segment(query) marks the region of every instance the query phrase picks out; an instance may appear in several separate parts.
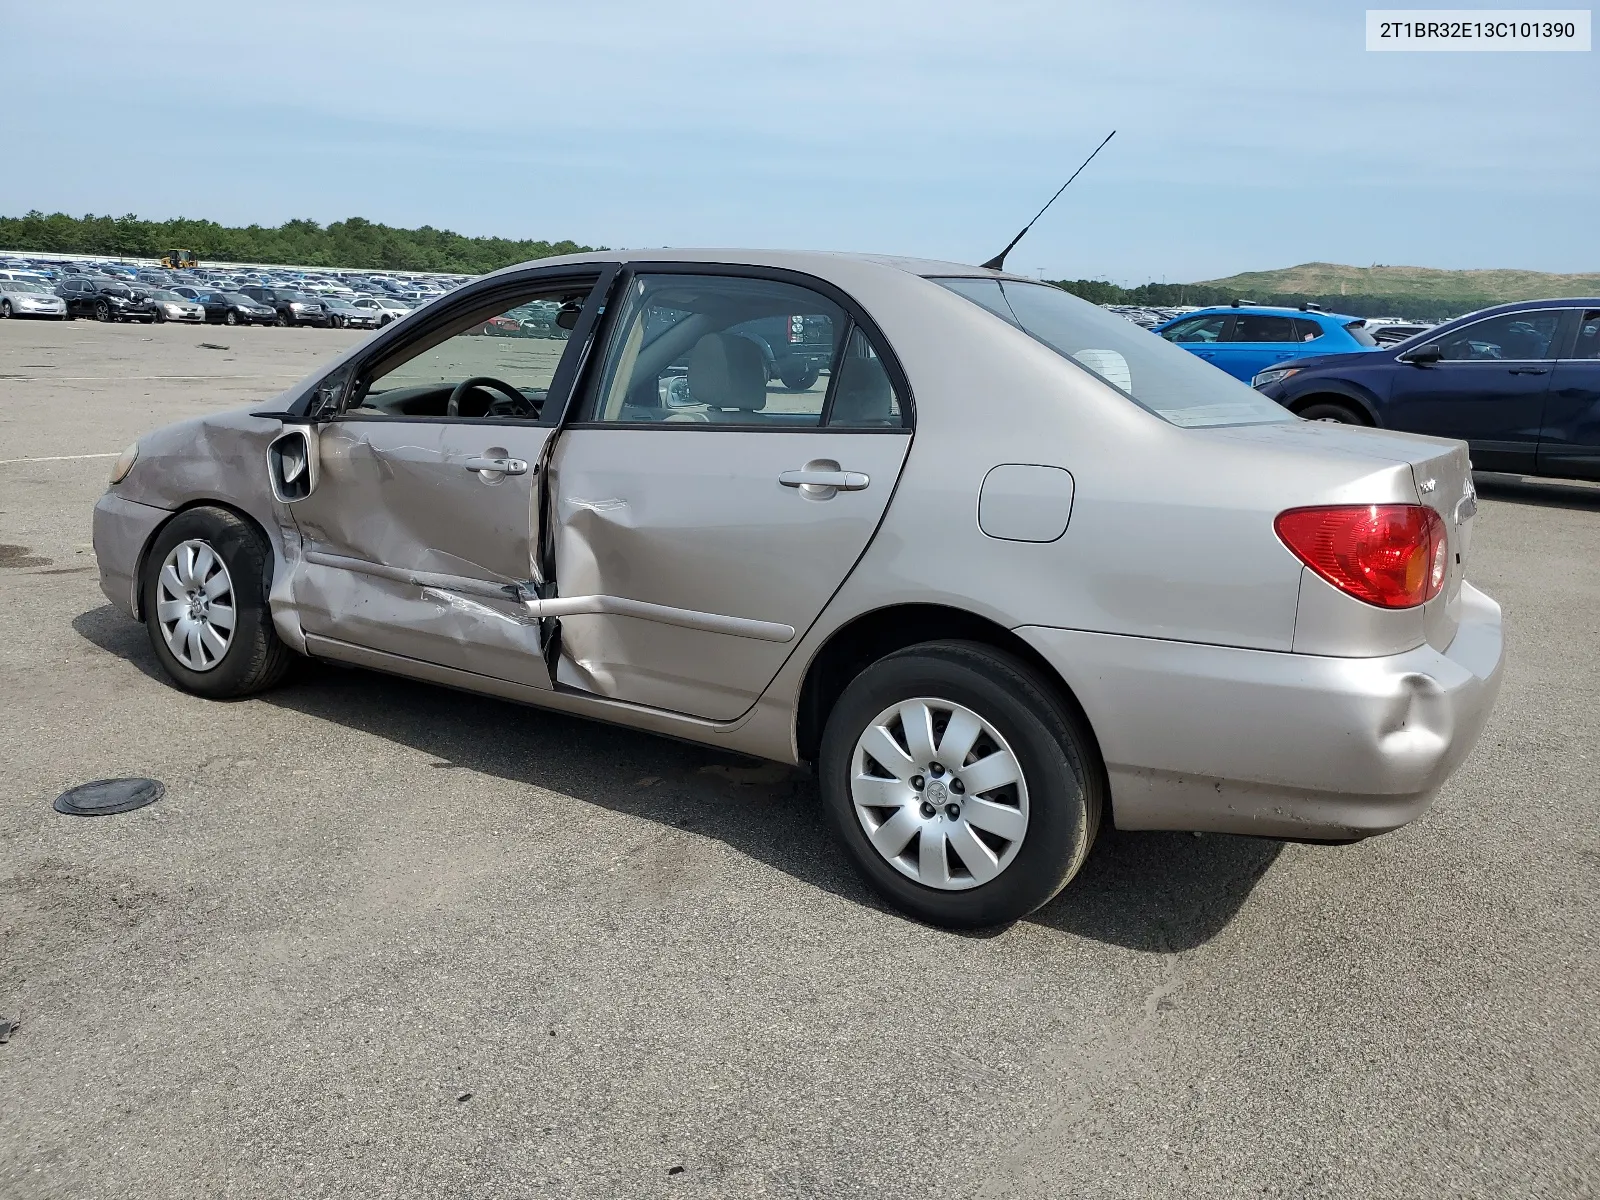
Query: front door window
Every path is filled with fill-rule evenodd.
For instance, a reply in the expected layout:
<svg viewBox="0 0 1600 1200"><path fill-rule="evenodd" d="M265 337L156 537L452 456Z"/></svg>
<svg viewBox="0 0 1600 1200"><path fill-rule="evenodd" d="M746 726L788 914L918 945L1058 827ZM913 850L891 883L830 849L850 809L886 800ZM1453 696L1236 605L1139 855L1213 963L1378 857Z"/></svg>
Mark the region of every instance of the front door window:
<svg viewBox="0 0 1600 1200"><path fill-rule="evenodd" d="M1483 320L1453 331L1439 340L1445 361L1534 361L1554 358L1559 348L1556 344L1563 314L1560 309L1543 309L1501 315Z"/></svg>

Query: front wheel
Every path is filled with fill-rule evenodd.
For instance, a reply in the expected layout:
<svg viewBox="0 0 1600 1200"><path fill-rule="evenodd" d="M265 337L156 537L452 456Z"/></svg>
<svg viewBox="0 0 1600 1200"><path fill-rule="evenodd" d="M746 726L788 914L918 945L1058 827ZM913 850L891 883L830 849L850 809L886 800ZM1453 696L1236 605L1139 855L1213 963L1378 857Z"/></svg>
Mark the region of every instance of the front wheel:
<svg viewBox="0 0 1600 1200"><path fill-rule="evenodd" d="M229 326L235 326L238 322L238 317L234 311L229 310L224 314L223 322Z"/></svg>
<svg viewBox="0 0 1600 1200"><path fill-rule="evenodd" d="M1297 415L1309 421L1355 425L1363 425L1367 424L1360 414L1347 405L1335 402L1320 402L1310 404L1299 410Z"/></svg>
<svg viewBox="0 0 1600 1200"><path fill-rule="evenodd" d="M0 319L10 319L13 314L12 306L10 300L0 301Z"/></svg>
<svg viewBox="0 0 1600 1200"><path fill-rule="evenodd" d="M168 676L182 689L215 699L243 697L278 683L289 666L291 652L276 635L267 601L274 556L260 529L230 511L207 506L183 511L159 532L148 553L141 588L142 607L152 647Z"/></svg>
<svg viewBox="0 0 1600 1200"><path fill-rule="evenodd" d="M282 311L278 311L276 318L276 324L280 327L288 327L291 323L289 315Z"/></svg>
<svg viewBox="0 0 1600 1200"><path fill-rule="evenodd" d="M105 301L100 301L95 305L94 310L95 319L101 322L112 322L112 311L110 305Z"/></svg>
<svg viewBox="0 0 1600 1200"><path fill-rule="evenodd" d="M157 309L153 315L153 323L165 323L167 319L164 310Z"/></svg>
<svg viewBox="0 0 1600 1200"><path fill-rule="evenodd" d="M1103 771L1093 737L1080 718L1031 667L1010 655L982 643L929 642L894 653L866 668L846 688L826 722L819 763L822 796L836 833L859 871L888 901L918 919L953 928L989 927L1023 917L1055 896L1080 869L1097 832L1105 790Z"/></svg>

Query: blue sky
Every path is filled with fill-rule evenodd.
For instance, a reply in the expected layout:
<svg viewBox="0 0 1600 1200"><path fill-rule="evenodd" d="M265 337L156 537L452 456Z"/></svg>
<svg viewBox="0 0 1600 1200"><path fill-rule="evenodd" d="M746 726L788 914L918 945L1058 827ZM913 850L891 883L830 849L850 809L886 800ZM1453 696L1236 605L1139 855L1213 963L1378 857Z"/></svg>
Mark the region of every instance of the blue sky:
<svg viewBox="0 0 1600 1200"><path fill-rule="evenodd" d="M1377 54L1364 51L1364 4L1294 0L900 3L541 0L285 0L230 6L0 0L0 56L9 85L0 112L0 209L207 217L233 224L361 215L384 223L623 246L745 245L890 251L977 262L995 252L1112 127L1119 135L1013 254L1009 266L1054 277L1190 280L1311 261L1600 271L1600 58L1595 54Z"/></svg>

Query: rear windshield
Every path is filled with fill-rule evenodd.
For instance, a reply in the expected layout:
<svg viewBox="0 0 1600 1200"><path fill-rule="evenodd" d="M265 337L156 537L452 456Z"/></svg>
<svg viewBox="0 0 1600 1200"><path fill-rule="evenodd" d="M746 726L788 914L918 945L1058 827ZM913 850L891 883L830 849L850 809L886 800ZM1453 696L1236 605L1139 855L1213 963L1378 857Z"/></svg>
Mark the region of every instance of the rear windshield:
<svg viewBox="0 0 1600 1200"><path fill-rule="evenodd" d="M1051 285L977 278L937 278L932 281L968 299L1035 338L1077 366L1119 390L1137 404L1173 424L1184 427L1290 422L1297 418L1271 400L1203 360L1132 323Z"/></svg>

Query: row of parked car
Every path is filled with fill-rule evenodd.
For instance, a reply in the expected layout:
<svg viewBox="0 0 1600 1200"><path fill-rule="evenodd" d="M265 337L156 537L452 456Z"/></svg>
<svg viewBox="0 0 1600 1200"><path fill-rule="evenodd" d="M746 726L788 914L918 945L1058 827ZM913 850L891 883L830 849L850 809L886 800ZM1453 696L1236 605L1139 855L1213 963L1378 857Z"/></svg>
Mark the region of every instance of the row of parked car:
<svg viewBox="0 0 1600 1200"><path fill-rule="evenodd" d="M1600 297L1519 302L1485 309L1431 327L1390 323L1375 327L1361 319L1314 309L1282 309L1239 304L1191 311L1154 326L1152 331L1243 381L1299 415L1312 420L1389 428L1465 440L1477 469L1600 480Z"/></svg>
<svg viewBox="0 0 1600 1200"><path fill-rule="evenodd" d="M466 281L462 277L340 274L275 269L243 270L192 267L187 269L129 266L121 263L70 261L42 258L0 258L0 318L27 316L60 319L85 317L107 322L123 321L366 328L380 328Z"/></svg>

